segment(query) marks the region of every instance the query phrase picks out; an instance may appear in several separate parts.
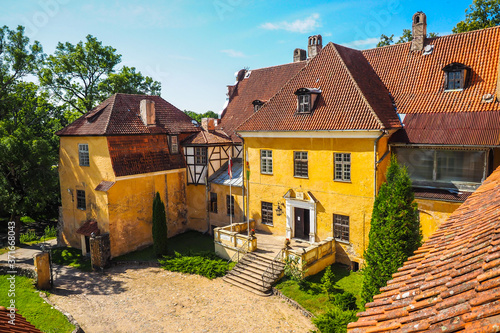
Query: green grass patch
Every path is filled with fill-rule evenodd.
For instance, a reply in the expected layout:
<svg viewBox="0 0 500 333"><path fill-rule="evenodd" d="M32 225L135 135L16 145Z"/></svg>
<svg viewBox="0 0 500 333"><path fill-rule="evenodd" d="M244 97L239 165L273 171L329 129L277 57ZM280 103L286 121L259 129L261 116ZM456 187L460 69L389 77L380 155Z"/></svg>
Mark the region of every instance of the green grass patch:
<svg viewBox="0 0 500 333"><path fill-rule="evenodd" d="M29 224L37 222L35 220L28 216L24 216L20 218L20 221L25 224Z"/></svg>
<svg viewBox="0 0 500 333"><path fill-rule="evenodd" d="M176 252L182 254L191 254L211 252L215 253L213 237L209 235L194 231L187 231L187 232L180 234L168 239L168 251L169 255L174 256ZM158 259L155 254L152 246L139 250L114 258L113 261L149 261L156 262Z"/></svg>
<svg viewBox="0 0 500 333"><path fill-rule="evenodd" d="M328 295L321 289L321 279L324 273L324 270L315 275L307 277L305 286L302 289L297 282L286 278L282 279L276 286L284 295L296 301L307 310L317 316L326 313L332 306L332 302L328 300ZM362 272L352 272L346 269L346 266L334 263L331 267L334 274L335 288L334 294L340 294L344 292L352 292L356 297L358 309L363 306L361 298L362 282Z"/></svg>
<svg viewBox="0 0 500 333"><path fill-rule="evenodd" d="M38 237L36 234L34 230L28 230L27 232L20 234L20 242L22 243L26 243L39 240L38 239Z"/></svg>
<svg viewBox="0 0 500 333"><path fill-rule="evenodd" d="M3 247L5 248L0 248L0 255L4 254L8 252L9 252L9 247ZM20 247L15 246L16 250Z"/></svg>
<svg viewBox="0 0 500 333"><path fill-rule="evenodd" d="M15 291L15 306L23 317L33 325L42 331L50 333L61 332L72 332L74 326L67 320L65 316L45 302L38 295L39 291L33 286L33 280L22 276L16 276ZM0 306L10 307L10 298L7 291L10 289L10 283L7 279L8 275L0 275L0 290L5 292L0 293Z"/></svg>
<svg viewBox="0 0 500 333"><path fill-rule="evenodd" d="M38 239L32 241L26 242L22 242L23 244L28 245L34 245L36 244L43 243L49 240L55 239L57 237L53 236L55 237L42 237Z"/></svg>
<svg viewBox="0 0 500 333"><path fill-rule="evenodd" d="M61 247L59 248L55 248L51 250L52 254L52 261L57 264L61 265L65 265L74 267L83 271L92 271L90 258L83 256L81 250L75 248L65 247Z"/></svg>
<svg viewBox="0 0 500 333"><path fill-rule="evenodd" d="M218 257L212 252L199 252L195 254L184 254L176 253L172 256L165 256L164 259L160 259L159 261L163 269L177 272L200 275L212 279L224 276L236 263L229 263L225 260Z"/></svg>

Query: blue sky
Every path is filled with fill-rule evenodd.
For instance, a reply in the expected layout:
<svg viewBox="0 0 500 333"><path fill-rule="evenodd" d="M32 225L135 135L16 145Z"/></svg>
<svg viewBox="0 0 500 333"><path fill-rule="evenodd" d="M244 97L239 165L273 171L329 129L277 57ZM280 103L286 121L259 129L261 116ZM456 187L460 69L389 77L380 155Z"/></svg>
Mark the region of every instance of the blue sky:
<svg viewBox="0 0 500 333"><path fill-rule="evenodd" d="M323 35L323 44L332 42L360 49L373 48L382 34L399 36L404 28L411 29L411 17L417 11L423 11L427 14L428 32L436 32L442 36L450 33L455 24L465 18L465 10L473 0L439 1L338 1L200 0L165 1L157 0L144 1L123 0L101 1L51 0L24 0L10 1L2 0L0 12L0 25L7 25L12 29L19 25L24 25L28 36L41 42L47 55L53 53L58 42L70 42L75 44L91 33L106 45L112 45L122 56L122 65L134 66L145 75L151 76L162 83L162 97L181 109L192 110L200 113L210 110L220 112L225 102L226 86L234 83L234 73L245 66L252 69L292 62L292 51L297 47L306 48L308 35L319 34Z"/></svg>

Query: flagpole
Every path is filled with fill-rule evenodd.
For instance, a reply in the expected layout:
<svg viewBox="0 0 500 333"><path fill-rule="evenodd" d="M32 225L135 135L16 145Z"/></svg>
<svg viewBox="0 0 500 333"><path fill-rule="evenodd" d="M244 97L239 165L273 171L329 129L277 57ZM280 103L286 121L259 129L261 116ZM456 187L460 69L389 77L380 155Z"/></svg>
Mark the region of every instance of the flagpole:
<svg viewBox="0 0 500 333"><path fill-rule="evenodd" d="M230 217L231 233L233 230L233 223L232 218L233 212L232 189L232 185L231 187L232 177L232 154L230 150L230 154L228 164L228 172L230 180L229 184L230 186L230 190L229 207Z"/></svg>

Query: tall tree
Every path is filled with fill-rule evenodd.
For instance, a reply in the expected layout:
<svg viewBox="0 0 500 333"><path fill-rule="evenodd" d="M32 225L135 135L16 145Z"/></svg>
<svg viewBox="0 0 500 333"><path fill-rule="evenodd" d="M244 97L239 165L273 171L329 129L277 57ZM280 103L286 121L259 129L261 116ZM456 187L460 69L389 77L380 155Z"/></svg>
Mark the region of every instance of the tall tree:
<svg viewBox="0 0 500 333"><path fill-rule="evenodd" d="M393 33L391 36L388 36L384 34L382 34L380 38L380 40L376 46L377 47L387 46L392 44L394 43L393 39L394 35Z"/></svg>
<svg viewBox="0 0 500 333"><path fill-rule="evenodd" d="M384 34L382 34L380 38L380 40L376 46L376 47L380 47L394 44L394 35L393 33L390 37ZM403 29L403 32L399 39L395 44L399 44L411 41L413 40L412 31L408 29ZM438 37L438 33L432 32L431 32L427 34L427 38L433 38Z"/></svg>
<svg viewBox="0 0 500 333"><path fill-rule="evenodd" d="M201 119L204 118L213 118L218 119L218 114L213 111L210 110L202 114L192 111L184 110L185 115L186 114L194 120L195 120L199 123L201 123Z"/></svg>
<svg viewBox="0 0 500 333"><path fill-rule="evenodd" d="M500 25L500 0L473 0L473 2L465 12L466 14L465 20L458 22L456 26L452 29L453 33L458 33L476 30L495 26Z"/></svg>
<svg viewBox="0 0 500 333"><path fill-rule="evenodd" d="M159 257L167 254L167 239L168 233L166 221L166 215L164 203L161 199L160 194L157 192L153 201L153 222L152 226L153 246L155 254Z"/></svg>
<svg viewBox="0 0 500 333"><path fill-rule="evenodd" d="M46 88L61 102L65 104L68 109L80 115L89 111L110 94L118 92L148 94L159 94L160 84L149 77L144 77L140 72L136 72L135 68L124 67L119 73L115 74L116 67L121 61L121 55L117 53L115 47L105 46L92 35L87 35L85 43L81 41L75 45L68 42L64 43L58 43L55 53L47 57L46 61L38 74L41 85Z"/></svg>
<svg viewBox="0 0 500 333"><path fill-rule="evenodd" d="M399 166L395 157L392 157L386 176L387 181L382 185L374 203L369 234L369 244L364 256L366 263L362 295L365 302L371 302L373 298L392 276L404 262L421 244L421 234L417 206L414 202L414 194L411 187L411 181L407 173L406 168Z"/></svg>

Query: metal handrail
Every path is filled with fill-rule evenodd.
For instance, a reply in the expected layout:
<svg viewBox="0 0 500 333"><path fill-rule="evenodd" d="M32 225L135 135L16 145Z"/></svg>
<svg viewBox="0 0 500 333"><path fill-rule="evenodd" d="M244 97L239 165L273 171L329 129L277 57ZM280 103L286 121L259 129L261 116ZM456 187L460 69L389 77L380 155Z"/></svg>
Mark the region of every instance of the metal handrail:
<svg viewBox="0 0 500 333"><path fill-rule="evenodd" d="M284 249L281 249L278 253L273 259L269 265L266 270L262 275L262 280L264 289L266 287L264 277L265 279L266 275L271 279L274 274L275 273L273 273L275 269L274 267L278 257L282 257L282 252L283 254ZM271 272L268 272L269 271Z"/></svg>
<svg viewBox="0 0 500 333"><path fill-rule="evenodd" d="M231 258L228 262L233 262L237 255L238 260L236 261L239 262L240 258L240 252L248 253L248 244L250 240L251 239L247 239L242 245L241 247L237 248L237 250L236 252ZM246 247L246 248L243 247L247 246Z"/></svg>

